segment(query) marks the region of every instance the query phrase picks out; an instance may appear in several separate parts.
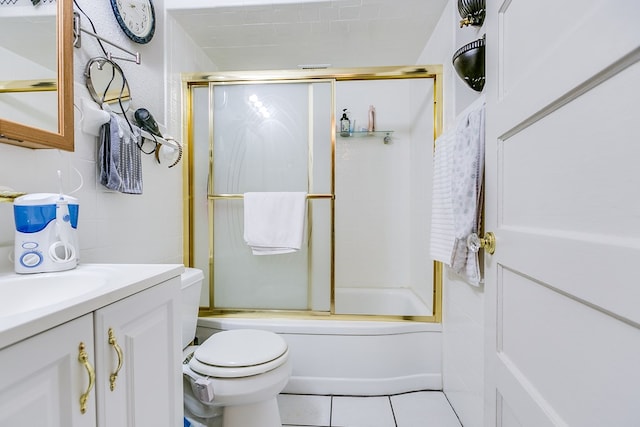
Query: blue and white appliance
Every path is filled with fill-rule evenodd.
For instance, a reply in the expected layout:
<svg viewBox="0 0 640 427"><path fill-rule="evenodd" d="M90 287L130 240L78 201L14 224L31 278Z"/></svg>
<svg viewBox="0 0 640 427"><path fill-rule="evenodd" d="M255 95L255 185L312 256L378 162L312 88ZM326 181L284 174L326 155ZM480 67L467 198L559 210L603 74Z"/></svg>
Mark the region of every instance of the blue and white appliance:
<svg viewBox="0 0 640 427"><path fill-rule="evenodd" d="M14 200L14 216L16 228L15 239L15 273L24 273L56 272L72 269L78 265L79 251L77 232L79 205L76 198L61 194L41 193L23 195Z"/></svg>

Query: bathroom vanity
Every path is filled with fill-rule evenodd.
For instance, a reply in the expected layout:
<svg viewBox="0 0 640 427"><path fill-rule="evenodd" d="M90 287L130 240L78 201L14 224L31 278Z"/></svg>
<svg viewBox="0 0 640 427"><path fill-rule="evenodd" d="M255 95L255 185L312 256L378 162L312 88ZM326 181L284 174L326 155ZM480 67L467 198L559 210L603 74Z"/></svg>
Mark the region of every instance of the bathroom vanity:
<svg viewBox="0 0 640 427"><path fill-rule="evenodd" d="M69 272L22 276L11 274L0 275L0 308L0 425L32 425L52 427L103 426L176 426L182 423L182 401L180 307L180 275L183 271L183 265L95 265L82 265Z"/></svg>

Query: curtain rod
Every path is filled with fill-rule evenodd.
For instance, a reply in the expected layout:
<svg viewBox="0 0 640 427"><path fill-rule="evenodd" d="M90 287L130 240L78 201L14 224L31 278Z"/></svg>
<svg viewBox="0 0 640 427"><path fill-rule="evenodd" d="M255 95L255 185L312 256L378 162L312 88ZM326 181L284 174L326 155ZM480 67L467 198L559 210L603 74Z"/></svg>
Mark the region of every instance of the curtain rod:
<svg viewBox="0 0 640 427"><path fill-rule="evenodd" d="M113 56L110 51L107 54L107 59L111 60L116 59L134 62L139 65L141 62L140 52L133 52L124 48L113 42L95 33L81 27L81 16L76 12L74 12L73 28L74 38L73 46L77 48L81 48L81 31L89 35L133 56L134 58L129 58Z"/></svg>

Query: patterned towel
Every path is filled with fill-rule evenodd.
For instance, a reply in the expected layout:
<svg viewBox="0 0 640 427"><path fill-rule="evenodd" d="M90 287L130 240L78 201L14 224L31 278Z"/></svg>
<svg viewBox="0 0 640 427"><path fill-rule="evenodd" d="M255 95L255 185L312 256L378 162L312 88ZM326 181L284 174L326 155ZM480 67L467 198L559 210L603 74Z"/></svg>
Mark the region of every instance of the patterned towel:
<svg viewBox="0 0 640 427"><path fill-rule="evenodd" d="M100 145L98 159L101 184L112 190L130 194L142 194L142 167L140 150L138 146L141 137L139 128L130 129L127 123L115 114L111 112L111 121L101 126L99 137Z"/></svg>
<svg viewBox="0 0 640 427"><path fill-rule="evenodd" d="M462 274L474 285L478 285L482 282L478 254L468 250L466 243L468 236L473 233L479 233L480 221L482 213L482 188L484 165L484 147L485 143L484 132L485 107L483 102L479 107L475 105L458 119L455 131L455 141L452 156L452 199L454 216L455 246L452 267L457 273Z"/></svg>

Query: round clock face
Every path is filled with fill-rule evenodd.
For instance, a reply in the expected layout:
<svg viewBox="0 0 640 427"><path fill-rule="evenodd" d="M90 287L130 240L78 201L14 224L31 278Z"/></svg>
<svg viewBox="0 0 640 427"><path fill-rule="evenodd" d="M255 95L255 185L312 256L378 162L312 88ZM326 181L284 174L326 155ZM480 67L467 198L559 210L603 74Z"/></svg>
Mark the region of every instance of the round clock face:
<svg viewBox="0 0 640 427"><path fill-rule="evenodd" d="M129 38L135 42L143 44L148 42L152 39L155 29L155 13L151 0L111 0L111 5L117 21L124 32Z"/></svg>

